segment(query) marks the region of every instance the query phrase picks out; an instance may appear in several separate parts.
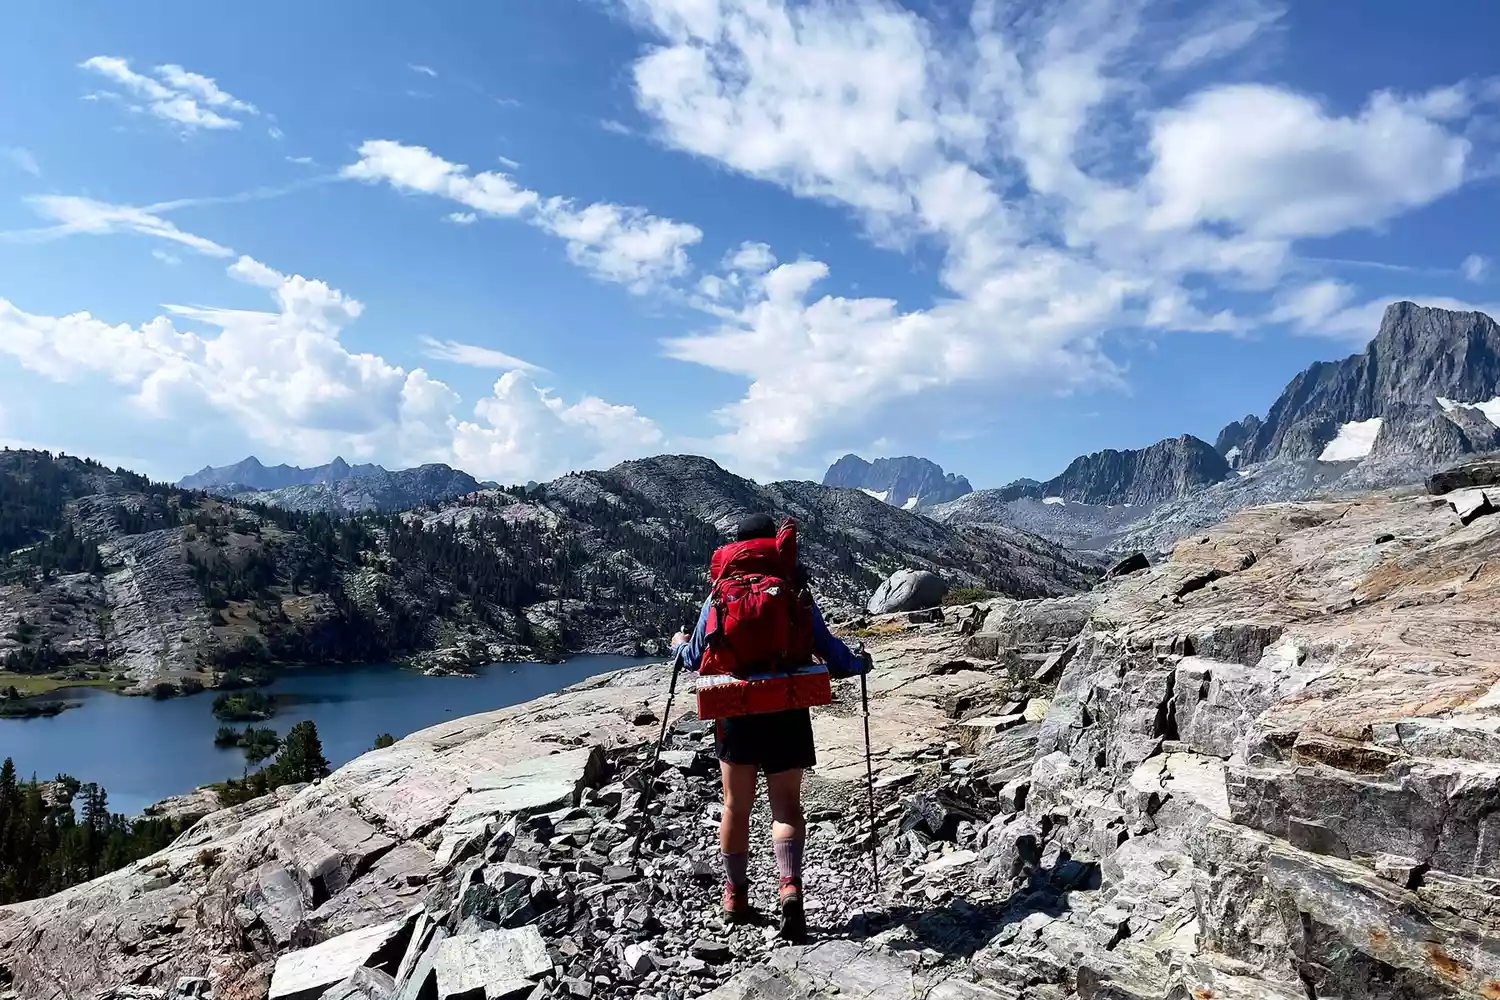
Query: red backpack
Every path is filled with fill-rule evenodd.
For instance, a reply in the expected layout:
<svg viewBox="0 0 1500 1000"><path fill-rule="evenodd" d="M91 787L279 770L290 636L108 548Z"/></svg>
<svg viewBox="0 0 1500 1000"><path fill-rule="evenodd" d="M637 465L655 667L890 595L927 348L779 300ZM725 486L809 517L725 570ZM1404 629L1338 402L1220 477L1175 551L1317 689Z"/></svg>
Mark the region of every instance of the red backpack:
<svg viewBox="0 0 1500 1000"><path fill-rule="evenodd" d="M731 674L742 679L754 673L785 671L816 662L812 646L812 598L798 582L795 520L784 520L775 539L755 539L728 544L715 551L711 561L711 605L706 628L706 645L699 671L701 675Z"/></svg>

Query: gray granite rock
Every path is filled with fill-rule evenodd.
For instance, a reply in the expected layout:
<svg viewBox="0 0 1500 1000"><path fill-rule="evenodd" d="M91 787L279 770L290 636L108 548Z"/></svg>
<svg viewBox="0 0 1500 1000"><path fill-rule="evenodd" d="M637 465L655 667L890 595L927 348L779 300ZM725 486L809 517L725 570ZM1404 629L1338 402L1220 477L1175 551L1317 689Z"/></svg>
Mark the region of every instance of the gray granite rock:
<svg viewBox="0 0 1500 1000"><path fill-rule="evenodd" d="M935 573L921 570L903 569L892 574L874 593L867 604L867 611L871 614L886 614L915 611L938 606L946 594L949 586Z"/></svg>

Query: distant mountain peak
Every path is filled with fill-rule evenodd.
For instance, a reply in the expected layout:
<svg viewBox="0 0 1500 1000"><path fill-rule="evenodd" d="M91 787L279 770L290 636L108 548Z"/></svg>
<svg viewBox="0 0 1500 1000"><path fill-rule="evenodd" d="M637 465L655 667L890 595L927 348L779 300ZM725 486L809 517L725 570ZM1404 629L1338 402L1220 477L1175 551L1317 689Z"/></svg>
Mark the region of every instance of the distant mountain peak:
<svg viewBox="0 0 1500 1000"><path fill-rule="evenodd" d="M350 466L341 456L326 465L310 468L282 465L267 467L254 455L239 462L223 467L206 467L197 473L183 478L177 485L182 488L208 490L233 487L250 490L265 491L318 483L331 483L355 476L379 475L387 471L377 465Z"/></svg>
<svg viewBox="0 0 1500 1000"><path fill-rule="evenodd" d="M824 486L859 489L888 504L910 510L942 503L972 492L972 487L965 477L945 472L939 465L927 459L914 456L878 458L871 462L851 452L841 457L830 466L823 479Z"/></svg>

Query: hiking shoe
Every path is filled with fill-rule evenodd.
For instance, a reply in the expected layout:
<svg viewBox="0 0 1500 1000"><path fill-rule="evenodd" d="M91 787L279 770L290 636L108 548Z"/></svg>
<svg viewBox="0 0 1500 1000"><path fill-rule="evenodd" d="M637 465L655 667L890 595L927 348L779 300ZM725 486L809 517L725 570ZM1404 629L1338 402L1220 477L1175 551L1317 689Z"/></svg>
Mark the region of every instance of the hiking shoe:
<svg viewBox="0 0 1500 1000"><path fill-rule="evenodd" d="M754 915L749 900L749 889L748 885L737 887L730 883L726 883L723 896L723 908L726 919L732 924L740 924L749 922Z"/></svg>
<svg viewBox="0 0 1500 1000"><path fill-rule="evenodd" d="M805 943L807 936L807 927L800 880L790 879L782 879L780 894L781 921L779 937L788 943L797 944Z"/></svg>

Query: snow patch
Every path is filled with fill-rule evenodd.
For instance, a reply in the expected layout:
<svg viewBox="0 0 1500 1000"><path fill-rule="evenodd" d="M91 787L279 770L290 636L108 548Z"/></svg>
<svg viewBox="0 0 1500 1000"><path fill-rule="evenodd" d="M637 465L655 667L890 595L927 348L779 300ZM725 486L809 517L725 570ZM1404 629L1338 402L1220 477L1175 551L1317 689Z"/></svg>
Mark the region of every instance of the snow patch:
<svg viewBox="0 0 1500 1000"><path fill-rule="evenodd" d="M1067 502L1065 498L1060 496L1053 496L1049 497L1044 497L1042 503L1050 505L1066 505Z"/></svg>
<svg viewBox="0 0 1500 1000"><path fill-rule="evenodd" d="M1487 401L1472 403L1461 402L1442 397L1436 397L1436 401L1444 411L1450 411L1462 407L1478 409L1490 423L1500 426L1500 395Z"/></svg>
<svg viewBox="0 0 1500 1000"><path fill-rule="evenodd" d="M910 511L915 509L919 503L919 498L915 496L911 496L902 506L902 509Z"/></svg>
<svg viewBox="0 0 1500 1000"><path fill-rule="evenodd" d="M882 502L888 502L890 491L876 491L865 488L860 488L862 492Z"/></svg>
<svg viewBox="0 0 1500 1000"><path fill-rule="evenodd" d="M1342 424L1336 436L1325 448L1318 457L1320 461L1332 462L1353 461L1366 457L1372 449L1384 419L1377 417L1361 421L1353 421Z"/></svg>
<svg viewBox="0 0 1500 1000"><path fill-rule="evenodd" d="M1224 456L1226 462L1232 466L1242 454L1241 448L1237 445L1228 450Z"/></svg>

